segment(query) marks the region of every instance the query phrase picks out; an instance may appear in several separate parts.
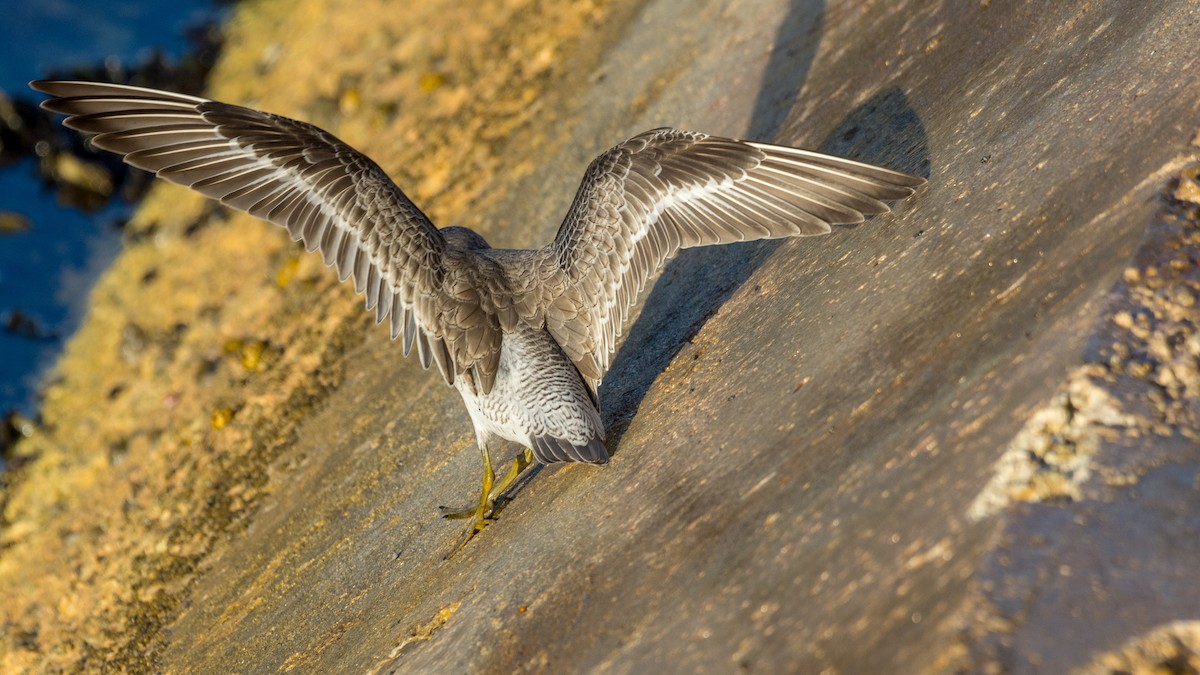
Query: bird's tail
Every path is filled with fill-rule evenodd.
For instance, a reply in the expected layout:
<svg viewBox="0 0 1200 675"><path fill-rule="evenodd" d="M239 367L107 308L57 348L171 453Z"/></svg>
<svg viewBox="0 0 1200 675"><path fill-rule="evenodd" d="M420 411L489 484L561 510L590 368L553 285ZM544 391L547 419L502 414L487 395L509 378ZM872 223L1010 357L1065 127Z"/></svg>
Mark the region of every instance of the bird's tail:
<svg viewBox="0 0 1200 675"><path fill-rule="evenodd" d="M560 462L572 462L598 464L606 464L609 460L609 456L601 436L595 436L585 445L581 446L572 444L568 441L550 436L538 436L533 439L532 450L536 459L543 464L548 464Z"/></svg>

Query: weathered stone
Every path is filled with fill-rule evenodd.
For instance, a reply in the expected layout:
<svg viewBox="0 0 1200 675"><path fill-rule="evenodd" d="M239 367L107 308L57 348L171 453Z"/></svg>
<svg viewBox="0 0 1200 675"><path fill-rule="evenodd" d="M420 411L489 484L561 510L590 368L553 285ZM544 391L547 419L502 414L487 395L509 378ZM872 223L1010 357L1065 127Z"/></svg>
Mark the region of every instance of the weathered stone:
<svg viewBox="0 0 1200 675"><path fill-rule="evenodd" d="M648 0L624 15L611 7L592 62L555 61L530 47L530 69L541 76L586 65L586 76L566 77L523 122L507 117L526 146L513 148L514 174L489 154L481 171L498 170L478 192L414 194L444 225L469 224L501 247L549 240L590 157L628 134L663 124L813 147L928 176L931 184L892 215L818 239L687 252L667 267L632 326L600 391L615 457L608 467L553 467L526 481L497 521L448 562L460 524L439 519L435 506L471 495L479 461L457 394L400 356L381 329L327 357L311 412L271 452L263 472L210 487L232 516L196 554L183 541L168 541L195 569L147 593L155 667L168 671L461 672L797 672L1062 671L1163 653L1183 660L1196 651L1144 648L1163 635L1194 635L1196 542L1200 542L1195 367L1195 285L1190 281L1195 214L1165 198L1192 155L1200 92L1200 15L1196 3L823 3L818 0L688 3ZM1088 473L1075 485L1059 471L1052 500L971 511L1016 440L1071 468L1078 442L1086 442ZM423 92L429 68L417 68L413 94L438 98L451 122L469 120L452 70ZM1047 430L1056 418L1073 446L1037 442L1026 423L1040 410ZM218 434L242 434L270 403L253 401ZM344 87L317 79L330 101L346 101ZM290 344L259 326L241 333ZM288 351L262 378L296 361ZM453 189L458 164L436 185ZM482 150L456 146L462 164ZM374 154L368 134L348 139ZM365 85L355 111L373 106ZM38 638L10 636L10 649Z"/></svg>

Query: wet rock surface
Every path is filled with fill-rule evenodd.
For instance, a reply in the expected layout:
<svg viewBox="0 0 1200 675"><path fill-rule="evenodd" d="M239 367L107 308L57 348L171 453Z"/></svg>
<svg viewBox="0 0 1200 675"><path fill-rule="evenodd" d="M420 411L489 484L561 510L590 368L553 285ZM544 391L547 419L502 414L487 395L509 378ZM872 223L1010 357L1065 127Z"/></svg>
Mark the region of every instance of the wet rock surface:
<svg viewBox="0 0 1200 675"><path fill-rule="evenodd" d="M523 484L498 521L447 562L461 524L438 519L436 505L464 501L476 489L478 456L458 395L402 357L328 273L267 226L212 212L174 190L157 190L134 229L144 232L95 295L93 316L69 348L39 428L15 448L28 457L8 508L0 564L6 663L11 669L110 664L173 671L612 672L1034 672L1187 667L1194 662L1200 458L1196 453L1196 206L1190 200L1200 83L1177 74L1199 71L1200 8L1181 0L1153 5L1025 3L646 3L508 3L494 14L433 6L387 12L370 2L353 18L314 1L278 13L265 4L243 7L211 94L316 121L373 155L440 224L475 226L496 246L526 246L550 239L588 160L617 139L662 124L810 146L925 175L931 184L891 215L814 240L731 246L681 254L651 289L600 391L614 457L609 467L548 467ZM298 50L329 68L296 88ZM146 303L169 289L180 296L163 309ZM394 37L417 24L443 37Z"/></svg>
<svg viewBox="0 0 1200 675"><path fill-rule="evenodd" d="M95 211L116 195L128 201L136 201L144 194L152 178L150 174L130 167L112 155L92 148L78 135L62 129L56 122L57 116L38 107L35 93L24 90L17 92L0 92L0 167L28 158L36 159L36 171L44 186L52 189L60 202L88 211ZM191 49L178 62L159 51L151 51L135 63L126 65L116 61L44 74L46 79L79 79L105 81L168 89L194 95L202 93L208 73L220 50L223 38L219 24L203 21L185 32ZM0 235L10 229L6 224L15 214L0 213Z"/></svg>
<svg viewBox="0 0 1200 675"><path fill-rule="evenodd" d="M85 6L69 12L60 6L28 5L5 17L5 76L0 98L0 410L0 416L36 416L45 373L55 361L87 309L86 292L119 252L122 226L154 180L150 174L127 166L118 158L94 149L80 135L63 128L55 115L38 107L41 96L25 85L30 77L101 80L158 87L193 94L201 93L223 37L215 16L200 9L207 0L163 5L162 15L197 9L177 44L171 44L171 32L138 9L138 0L122 0L120 11L106 5L90 13ZM142 41L172 45L168 48L144 49L135 57L120 46ZM5 471L8 439L0 433L0 471ZM115 39L102 47L92 42L107 35Z"/></svg>

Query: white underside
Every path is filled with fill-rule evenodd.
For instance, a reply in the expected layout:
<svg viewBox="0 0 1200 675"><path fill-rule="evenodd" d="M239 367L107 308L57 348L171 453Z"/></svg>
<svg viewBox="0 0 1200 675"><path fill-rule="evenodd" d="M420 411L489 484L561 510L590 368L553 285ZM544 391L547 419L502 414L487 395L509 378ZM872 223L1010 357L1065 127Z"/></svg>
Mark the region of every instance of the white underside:
<svg viewBox="0 0 1200 675"><path fill-rule="evenodd" d="M582 447L596 436L603 437L603 425L599 413L579 374L547 331L522 327L516 331L504 334L496 380L488 395L478 395L455 382L466 406L481 447L493 436L529 447L536 436L551 436Z"/></svg>

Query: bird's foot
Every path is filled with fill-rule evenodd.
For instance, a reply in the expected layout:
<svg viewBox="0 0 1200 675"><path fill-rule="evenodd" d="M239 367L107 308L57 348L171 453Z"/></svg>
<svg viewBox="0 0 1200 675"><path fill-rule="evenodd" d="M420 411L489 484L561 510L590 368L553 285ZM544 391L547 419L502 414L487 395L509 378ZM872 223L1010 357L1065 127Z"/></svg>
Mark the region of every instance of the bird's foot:
<svg viewBox="0 0 1200 675"><path fill-rule="evenodd" d="M490 519L477 517L471 527L467 529L457 542L452 550L443 557L443 560L448 560L466 545L474 536L480 532L490 523Z"/></svg>
<svg viewBox="0 0 1200 675"><path fill-rule="evenodd" d="M468 541L485 528L490 520L486 515L493 507L489 496L494 485L495 475L490 462L485 452L485 462L481 496L477 505L469 514L474 516L474 521L452 550L444 556L444 560L448 559L464 547ZM455 510L455 515L462 513L465 509Z"/></svg>
<svg viewBox="0 0 1200 675"><path fill-rule="evenodd" d="M487 508L484 515L484 519L490 519L495 517L512 498L502 495L520 475L534 461L531 449L525 449L521 455L514 459L508 471L503 478L494 484L487 497ZM476 516L479 508L478 503L474 502L460 507L451 507L442 505L438 507L442 517L448 519L464 519Z"/></svg>
<svg viewBox="0 0 1200 675"><path fill-rule="evenodd" d="M476 505L460 508L439 507L444 518L461 519L473 517L473 522L452 550L443 559L448 559L460 550L469 541L495 519L499 512L507 502L501 499L502 494L533 461L532 451L527 449L514 460L509 470L501 480L497 483L489 462L485 462L485 468L480 499Z"/></svg>
<svg viewBox="0 0 1200 675"><path fill-rule="evenodd" d="M478 507L475 503L459 507L451 507L439 504L438 509L442 517L448 519L463 519L471 517L475 515Z"/></svg>

